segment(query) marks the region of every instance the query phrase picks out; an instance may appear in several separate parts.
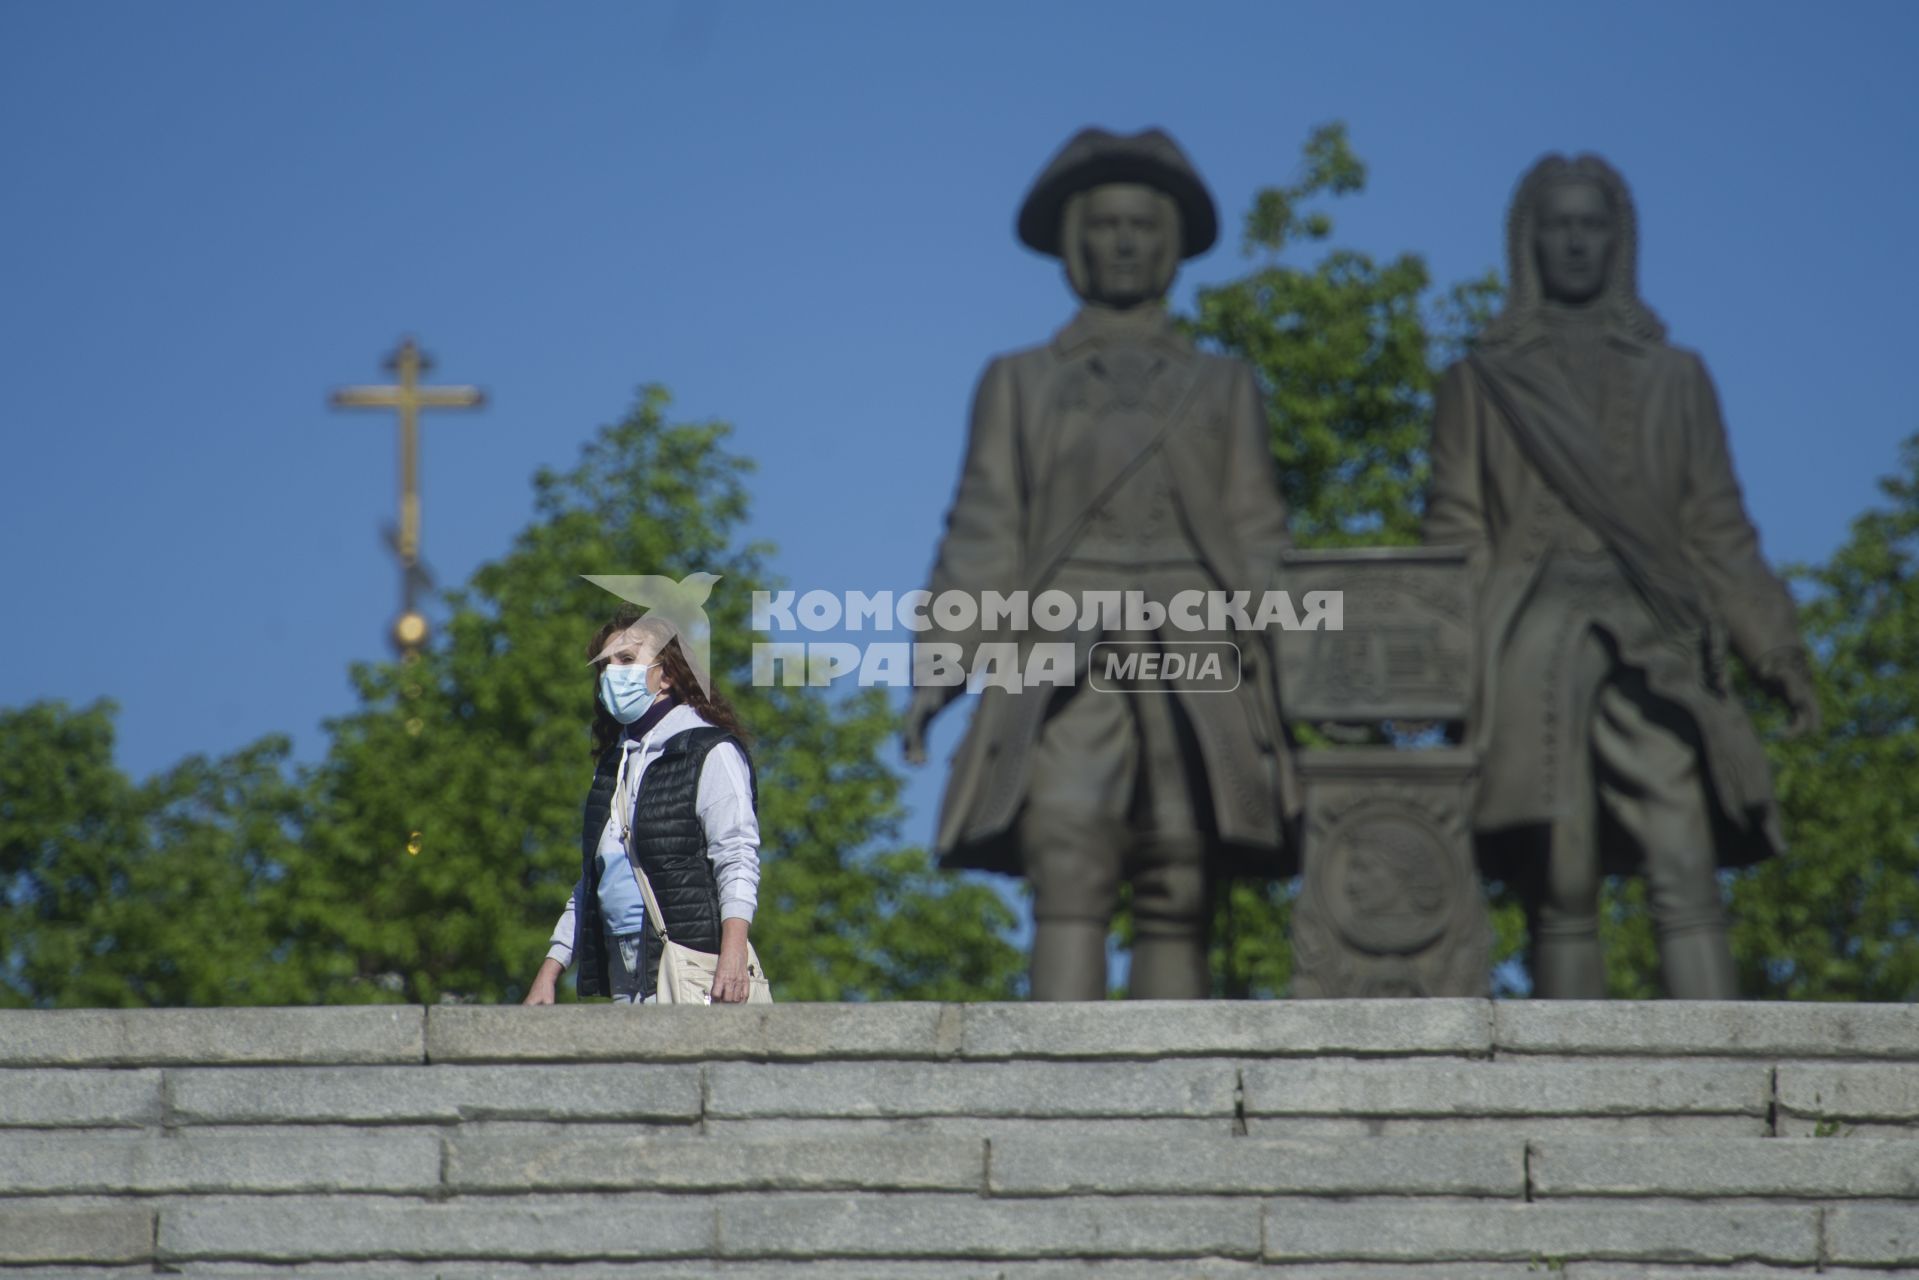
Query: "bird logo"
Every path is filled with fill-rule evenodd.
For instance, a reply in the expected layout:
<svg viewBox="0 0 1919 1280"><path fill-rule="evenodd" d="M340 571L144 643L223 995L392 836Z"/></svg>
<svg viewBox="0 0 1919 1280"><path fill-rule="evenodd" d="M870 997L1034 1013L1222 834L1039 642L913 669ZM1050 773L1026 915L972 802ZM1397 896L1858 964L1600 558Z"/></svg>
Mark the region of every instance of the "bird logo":
<svg viewBox="0 0 1919 1280"><path fill-rule="evenodd" d="M681 641L681 648L703 693L710 697L710 624L703 607L722 576L698 570L679 580L663 575L582 575L583 579L646 611L645 616L657 616L672 625Z"/></svg>

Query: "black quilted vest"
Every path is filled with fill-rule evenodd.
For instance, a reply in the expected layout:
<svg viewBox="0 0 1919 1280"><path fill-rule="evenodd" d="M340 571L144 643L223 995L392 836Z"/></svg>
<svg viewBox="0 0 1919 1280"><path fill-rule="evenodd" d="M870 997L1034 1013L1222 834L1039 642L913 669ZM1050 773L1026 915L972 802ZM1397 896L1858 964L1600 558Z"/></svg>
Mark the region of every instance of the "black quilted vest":
<svg viewBox="0 0 1919 1280"><path fill-rule="evenodd" d="M729 731L710 725L679 732L667 740L661 755L645 768L636 802L630 850L647 876L674 942L708 953L719 952L721 932L717 886L697 810L697 785L706 756L720 742L733 742L746 758L753 800L757 811L757 787L750 757ZM578 992L582 996L611 995L602 915L595 890L598 880L597 849L609 814L622 746L617 742L600 758L584 809L582 887L576 907L575 954ZM642 940L643 995L655 993L659 951L656 923L649 916Z"/></svg>

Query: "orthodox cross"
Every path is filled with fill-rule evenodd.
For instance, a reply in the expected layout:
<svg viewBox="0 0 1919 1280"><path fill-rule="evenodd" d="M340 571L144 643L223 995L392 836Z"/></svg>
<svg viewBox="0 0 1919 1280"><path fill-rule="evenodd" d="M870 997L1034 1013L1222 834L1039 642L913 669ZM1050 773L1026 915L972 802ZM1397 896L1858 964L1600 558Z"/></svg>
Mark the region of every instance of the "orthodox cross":
<svg viewBox="0 0 1919 1280"><path fill-rule="evenodd" d="M418 415L422 409L478 409L486 403L483 391L471 386L422 387L418 379L433 367L430 360L408 336L387 360L384 367L397 376L397 385L344 387L332 393L329 403L334 408L396 409L400 419L400 520L390 539L402 570L402 613L393 626L393 642L403 659L412 659L424 646L429 630L426 618L417 609L416 594L426 575L420 564L420 504L418 484Z"/></svg>

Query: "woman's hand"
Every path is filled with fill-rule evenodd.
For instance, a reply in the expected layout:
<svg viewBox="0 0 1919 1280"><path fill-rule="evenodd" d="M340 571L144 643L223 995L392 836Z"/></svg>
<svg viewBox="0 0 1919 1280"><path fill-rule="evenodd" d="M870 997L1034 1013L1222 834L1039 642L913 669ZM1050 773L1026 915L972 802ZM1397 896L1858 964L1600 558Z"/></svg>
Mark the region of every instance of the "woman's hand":
<svg viewBox="0 0 1919 1280"><path fill-rule="evenodd" d="M748 921L730 918L722 921L722 939L711 996L713 1003L745 1003L750 995L750 982L748 974Z"/></svg>
<svg viewBox="0 0 1919 1280"><path fill-rule="evenodd" d="M550 958L543 961L523 1001L523 1005L550 1005L556 1002L557 982L564 970L557 961Z"/></svg>

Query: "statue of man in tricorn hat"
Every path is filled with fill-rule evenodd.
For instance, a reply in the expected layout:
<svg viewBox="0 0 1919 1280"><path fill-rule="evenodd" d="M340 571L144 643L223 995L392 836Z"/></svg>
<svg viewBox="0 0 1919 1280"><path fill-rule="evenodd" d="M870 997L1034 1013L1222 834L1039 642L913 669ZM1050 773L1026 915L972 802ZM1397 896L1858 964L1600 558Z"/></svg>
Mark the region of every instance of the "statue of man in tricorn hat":
<svg viewBox="0 0 1919 1280"><path fill-rule="evenodd" d="M1598 998L1607 994L1597 934L1600 881L1607 872L1643 871L1666 990L1678 998L1736 998L1737 986L1716 871L1765 857L1781 845L1767 762L1751 725L1728 684L1728 648L1793 712L1793 732L1817 726L1817 703L1790 596L1764 562L1734 474L1715 391L1700 357L1665 343L1665 328L1636 293L1636 213L1622 177L1598 156L1546 156L1521 180L1508 218L1509 297L1470 355L1445 373L1437 397L1426 541L1470 548L1479 584L1481 778L1474 822L1490 872L1518 888L1529 909L1534 992L1547 997Z"/></svg>
<svg viewBox="0 0 1919 1280"><path fill-rule="evenodd" d="M1129 985L1133 997L1192 998L1211 994L1207 949L1213 885L1224 874L1282 875L1287 823L1298 811L1291 759L1278 714L1272 635L1226 629L1186 611L1177 626L1167 607L1185 592L1243 592L1256 602L1269 586L1288 533L1260 391L1247 364L1197 351L1170 320L1163 303L1180 260L1205 252L1217 238L1217 213L1207 189L1174 140L1155 128L1129 137L1090 128L1073 137L1038 177L1017 218L1022 242L1059 259L1083 308L1050 342L991 360L977 388L960 480L930 582L931 593L1062 593L1082 606L1071 630L936 626L922 640L959 645L970 668L982 642L1072 642L1072 680L1016 688L987 684L948 781L936 844L945 866L1025 874L1033 889L1032 997L1044 1000L1105 998L1107 934L1127 883L1135 929ZM1095 647L1169 654L1232 644L1231 670L1219 681L1155 681L1146 662L1115 683L1091 678ZM908 760L923 761L925 726L962 689L919 683L903 731ZM1132 594L1144 604L1131 618L1088 612L1087 603Z"/></svg>

